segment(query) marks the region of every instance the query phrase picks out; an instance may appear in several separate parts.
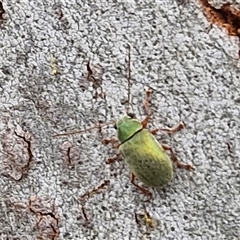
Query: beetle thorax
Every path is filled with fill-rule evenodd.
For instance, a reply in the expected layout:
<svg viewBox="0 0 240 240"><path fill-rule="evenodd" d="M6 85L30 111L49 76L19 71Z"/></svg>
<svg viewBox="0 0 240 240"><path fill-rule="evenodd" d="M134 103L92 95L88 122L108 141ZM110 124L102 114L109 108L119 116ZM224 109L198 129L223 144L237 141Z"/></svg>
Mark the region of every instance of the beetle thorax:
<svg viewBox="0 0 240 240"><path fill-rule="evenodd" d="M141 123L139 120L135 119L132 118L128 116L125 116L121 118L117 123L118 140L122 143L129 139L130 138L136 133L138 132L143 128Z"/></svg>

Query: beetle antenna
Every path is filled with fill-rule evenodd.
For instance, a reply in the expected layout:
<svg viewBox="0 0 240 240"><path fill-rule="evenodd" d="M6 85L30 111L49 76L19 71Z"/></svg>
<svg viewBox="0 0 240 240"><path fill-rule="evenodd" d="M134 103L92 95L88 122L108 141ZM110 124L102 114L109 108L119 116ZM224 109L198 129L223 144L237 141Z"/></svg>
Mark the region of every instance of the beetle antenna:
<svg viewBox="0 0 240 240"><path fill-rule="evenodd" d="M128 90L127 88L128 94L128 104L126 108L126 113L128 114L130 107L131 98L130 94L131 88L131 46L132 45L128 44L128 51L129 49L128 54L128 72L127 76L128 84Z"/></svg>
<svg viewBox="0 0 240 240"><path fill-rule="evenodd" d="M92 127L85 129L72 131L72 132L61 133L52 135L54 137L66 136L71 135L78 134L89 131L94 129L98 129L97 128L101 130L101 128L109 125L115 123L115 121L111 121L111 122L103 124L100 124L96 126L96 125Z"/></svg>

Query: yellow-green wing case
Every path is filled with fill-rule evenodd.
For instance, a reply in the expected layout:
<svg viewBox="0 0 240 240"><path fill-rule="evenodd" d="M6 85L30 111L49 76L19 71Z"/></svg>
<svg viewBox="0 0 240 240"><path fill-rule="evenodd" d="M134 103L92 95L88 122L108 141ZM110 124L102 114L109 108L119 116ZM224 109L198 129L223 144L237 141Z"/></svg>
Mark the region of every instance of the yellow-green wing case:
<svg viewBox="0 0 240 240"><path fill-rule="evenodd" d="M143 130L134 135L132 138L122 144L119 148L120 152L125 160L128 164L130 169L139 180L149 186L158 187L162 186L168 183L172 179L173 173L173 168L172 163L169 157L165 151L152 134L148 130L144 129Z"/></svg>

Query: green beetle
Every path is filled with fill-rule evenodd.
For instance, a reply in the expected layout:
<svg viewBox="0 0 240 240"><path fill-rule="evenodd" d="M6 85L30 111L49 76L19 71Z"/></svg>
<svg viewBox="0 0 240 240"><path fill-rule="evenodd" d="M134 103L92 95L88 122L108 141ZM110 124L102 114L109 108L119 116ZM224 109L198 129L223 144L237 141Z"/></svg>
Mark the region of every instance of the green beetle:
<svg viewBox="0 0 240 240"><path fill-rule="evenodd" d="M171 160L162 147L157 141L155 137L146 129L143 128L142 124L139 120L135 119L130 116L125 116L119 120L116 125L118 134L118 138L120 142L119 150L123 158L128 165L131 171L140 181L149 186L153 187L157 187L162 186L166 184L172 179L173 173L173 169Z"/></svg>
<svg viewBox="0 0 240 240"><path fill-rule="evenodd" d="M169 183L173 176L173 168L172 161L176 163L178 167L184 168L188 170L192 170L192 165L183 163L178 160L173 152L172 148L166 145L160 145L154 136L157 131L165 131L172 133L184 128L184 124L182 123L173 128L168 128L156 129L152 131L147 130L146 127L149 120L149 115L141 122L131 113L127 113L127 115L122 117L115 125L117 132L118 140L114 139L104 139L102 143L106 144L110 143L114 146L118 148L120 153L116 157L109 159L108 163L112 162L122 157L129 167L132 173L131 182L146 195L151 195L151 193L146 189L138 185L134 181L136 176L141 182L150 187L160 187ZM166 151L167 149L171 154L171 160ZM116 146L116 142L121 142ZM148 96L149 92L147 92Z"/></svg>

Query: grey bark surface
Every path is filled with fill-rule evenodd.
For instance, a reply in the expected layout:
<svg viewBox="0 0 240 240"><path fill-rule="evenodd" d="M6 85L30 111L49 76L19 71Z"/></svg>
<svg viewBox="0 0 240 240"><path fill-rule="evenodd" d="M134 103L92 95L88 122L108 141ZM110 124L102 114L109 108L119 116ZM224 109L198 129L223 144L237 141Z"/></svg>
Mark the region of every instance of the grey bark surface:
<svg viewBox="0 0 240 240"><path fill-rule="evenodd" d="M51 234L59 235L56 239L194 239L239 240L240 232L240 119L240 76L238 52L238 39L227 35L226 31L208 23L197 3L187 2L182 5L176 1L62 1L13 1L3 1L7 19L0 29L0 129L1 136L0 155L0 239L54 239ZM102 138L117 137L113 124L102 129L102 136L97 128L80 134L53 138L54 134L92 127L100 121L107 122L117 120L125 113L127 94L127 44L131 44L131 83L132 109L140 119L144 119L143 101L145 86L154 89L151 102L152 116L149 128L170 127L184 121L187 127L174 135L158 134L157 139L162 143L172 146L178 158L187 163L192 163L195 169L190 172L175 167L173 181L163 189L149 189L153 194L151 201L146 203L146 197L130 183L128 166L122 161L107 165L104 161L118 152L102 143ZM95 90L93 83L87 80L87 63L89 59L97 77L101 78L101 87L107 98L94 98ZM109 186L90 197L85 203L87 222L82 211L80 197L89 191L100 186L105 180L110 181ZM157 224L150 228L141 216L146 210ZM140 222L136 222L135 213Z"/></svg>

